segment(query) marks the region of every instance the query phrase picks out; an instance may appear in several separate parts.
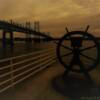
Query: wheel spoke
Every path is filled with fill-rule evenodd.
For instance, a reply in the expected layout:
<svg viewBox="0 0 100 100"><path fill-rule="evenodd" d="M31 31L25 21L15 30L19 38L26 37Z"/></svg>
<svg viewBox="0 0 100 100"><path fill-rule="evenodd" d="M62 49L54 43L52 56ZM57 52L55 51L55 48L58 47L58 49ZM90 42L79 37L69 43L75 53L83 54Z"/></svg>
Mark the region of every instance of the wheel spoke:
<svg viewBox="0 0 100 100"><path fill-rule="evenodd" d="M69 47L62 44L60 45L64 48L72 51L72 48ZM57 44L59 43L55 42L53 42Z"/></svg>
<svg viewBox="0 0 100 100"><path fill-rule="evenodd" d="M63 57L71 55L73 52L69 52L71 53L67 53L63 55L60 56Z"/></svg>
<svg viewBox="0 0 100 100"><path fill-rule="evenodd" d="M63 46L64 48L72 51L72 48L69 47L62 44L61 43L62 48Z"/></svg>
<svg viewBox="0 0 100 100"><path fill-rule="evenodd" d="M97 46L95 45L93 46L91 46L80 50L80 52L90 49L95 48Z"/></svg>
<svg viewBox="0 0 100 100"><path fill-rule="evenodd" d="M80 55L90 60L95 61L97 60L93 58L88 56L81 53L80 54Z"/></svg>

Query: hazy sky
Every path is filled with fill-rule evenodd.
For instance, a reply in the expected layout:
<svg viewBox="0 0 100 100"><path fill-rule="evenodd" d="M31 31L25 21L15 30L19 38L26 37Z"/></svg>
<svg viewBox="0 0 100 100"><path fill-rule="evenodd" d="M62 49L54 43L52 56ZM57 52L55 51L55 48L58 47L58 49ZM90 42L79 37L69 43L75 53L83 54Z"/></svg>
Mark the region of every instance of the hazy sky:
<svg viewBox="0 0 100 100"><path fill-rule="evenodd" d="M66 25L72 32L72 30L76 30L80 29L81 30L85 30L85 28L88 24L92 26L91 27L89 31L99 35L100 31L100 0L0 0L0 19L3 19L8 20L13 19L13 20L21 22L30 21L33 23L36 20L40 20L41 30L46 32L50 32L57 36L58 35L64 34Z"/></svg>

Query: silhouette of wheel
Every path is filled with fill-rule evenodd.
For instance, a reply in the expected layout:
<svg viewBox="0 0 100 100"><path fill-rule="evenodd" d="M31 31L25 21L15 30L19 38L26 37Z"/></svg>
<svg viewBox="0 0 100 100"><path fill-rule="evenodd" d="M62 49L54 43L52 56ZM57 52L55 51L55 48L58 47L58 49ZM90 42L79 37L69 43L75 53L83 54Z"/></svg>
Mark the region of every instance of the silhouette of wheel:
<svg viewBox="0 0 100 100"><path fill-rule="evenodd" d="M82 71L79 66L80 66L80 62L83 67L84 65L84 67L86 71L90 71L94 69L99 64L100 58L100 48L99 43L95 37L89 33L81 31L71 31L73 32L68 32L68 34L64 35L59 41L58 45L57 46L57 56L61 64L62 64L67 70L69 66L73 66L75 67L71 68L71 71L77 72L81 73L79 72L83 72Z"/></svg>

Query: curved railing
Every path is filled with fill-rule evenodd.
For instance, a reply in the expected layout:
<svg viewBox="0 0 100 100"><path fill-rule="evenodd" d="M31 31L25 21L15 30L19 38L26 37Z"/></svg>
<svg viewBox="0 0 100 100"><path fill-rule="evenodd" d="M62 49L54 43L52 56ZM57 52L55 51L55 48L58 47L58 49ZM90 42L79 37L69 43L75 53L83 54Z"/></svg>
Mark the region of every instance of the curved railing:
<svg viewBox="0 0 100 100"><path fill-rule="evenodd" d="M48 49L35 52L34 52L24 55L13 57L8 58L6 59L0 60L0 93L6 90L11 87L12 87L17 84L28 78L33 75L42 70L46 68L55 62L56 62L56 57L55 48L48 48Z"/></svg>

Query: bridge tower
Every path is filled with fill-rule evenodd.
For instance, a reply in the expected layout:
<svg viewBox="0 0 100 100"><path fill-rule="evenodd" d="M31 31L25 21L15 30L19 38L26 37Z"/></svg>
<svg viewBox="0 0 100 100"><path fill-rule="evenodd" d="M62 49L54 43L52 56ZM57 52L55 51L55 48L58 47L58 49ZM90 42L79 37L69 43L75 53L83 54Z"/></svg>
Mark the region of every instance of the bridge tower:
<svg viewBox="0 0 100 100"><path fill-rule="evenodd" d="M28 32L27 31L26 38L26 44L27 48L30 48L32 43L32 41L31 34ZM26 28L31 29L31 23L30 22L26 22Z"/></svg>
<svg viewBox="0 0 100 100"><path fill-rule="evenodd" d="M36 32L40 32L40 22L39 21L35 21L34 24L34 29ZM41 39L41 36L35 36L35 39L36 37L39 43Z"/></svg>
<svg viewBox="0 0 100 100"><path fill-rule="evenodd" d="M40 32L40 22L39 21L35 21L34 24L34 29L36 32Z"/></svg>
<svg viewBox="0 0 100 100"><path fill-rule="evenodd" d="M31 35L30 34L26 34L26 40L27 42L31 41ZM31 23L30 22L26 22L26 28L31 29Z"/></svg>

